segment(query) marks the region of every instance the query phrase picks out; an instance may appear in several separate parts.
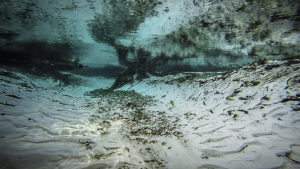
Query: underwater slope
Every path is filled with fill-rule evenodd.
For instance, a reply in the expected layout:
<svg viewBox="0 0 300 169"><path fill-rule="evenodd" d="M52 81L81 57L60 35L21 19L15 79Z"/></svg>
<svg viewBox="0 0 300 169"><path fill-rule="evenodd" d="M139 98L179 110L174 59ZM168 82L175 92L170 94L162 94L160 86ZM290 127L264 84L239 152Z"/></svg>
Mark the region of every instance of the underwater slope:
<svg viewBox="0 0 300 169"><path fill-rule="evenodd" d="M11 71L1 70L0 79L0 127L0 168L153 168L278 168L282 167L291 168L299 168L300 156L300 136L299 93L300 63L299 59L294 59L249 65L228 73L184 74L171 75L162 77L153 77L127 85L115 91L96 90L86 93L93 89L76 86L70 87L59 87L57 83L49 79L32 76Z"/></svg>
<svg viewBox="0 0 300 169"><path fill-rule="evenodd" d="M280 167L299 168L299 117L299 60L291 60L289 61L269 61L269 63L253 64L223 75L218 75L205 78L201 75L168 76L161 78L154 77L122 88L122 90L133 90L144 95L153 96L156 101L154 106L147 107L152 111L158 111L166 116L174 129L166 131L171 132L169 137L162 133L159 137L142 133L139 137L144 137L148 140L157 140L157 144L146 144L146 148L150 149L152 153L161 154L160 158L168 168L273 168ZM155 129L158 125L154 124L149 126ZM165 146L159 143L166 142Z"/></svg>

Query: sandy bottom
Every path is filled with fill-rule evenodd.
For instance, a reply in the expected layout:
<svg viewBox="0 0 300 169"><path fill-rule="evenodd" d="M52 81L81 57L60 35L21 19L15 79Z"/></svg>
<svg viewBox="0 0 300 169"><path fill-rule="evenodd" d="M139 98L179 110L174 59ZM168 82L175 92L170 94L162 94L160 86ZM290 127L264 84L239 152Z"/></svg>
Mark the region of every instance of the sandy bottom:
<svg viewBox="0 0 300 169"><path fill-rule="evenodd" d="M289 60L287 61L271 61L263 65L254 64L228 73L186 73L162 77L154 77L130 84L111 92L95 90L97 83L109 84L109 81L91 79L89 86L75 86L61 87L51 79L45 79L2 69L0 71L0 169L45 169L64 168L68 169L85 168L93 169L106 168L168 168L172 169L233 168L300 168L300 68L300 60Z"/></svg>

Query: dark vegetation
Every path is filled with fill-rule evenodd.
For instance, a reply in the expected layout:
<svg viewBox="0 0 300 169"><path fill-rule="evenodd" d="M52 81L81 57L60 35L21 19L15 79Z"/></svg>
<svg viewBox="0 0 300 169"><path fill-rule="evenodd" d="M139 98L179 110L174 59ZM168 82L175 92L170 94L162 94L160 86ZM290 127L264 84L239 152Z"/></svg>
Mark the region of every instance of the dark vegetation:
<svg viewBox="0 0 300 169"><path fill-rule="evenodd" d="M114 78L118 77L119 73L124 71L125 69L124 67L112 65L109 65L105 66L97 68L88 67L84 67L81 69L76 69L72 71L72 73L83 76L88 77L99 77L101 75L103 77L110 78Z"/></svg>
<svg viewBox="0 0 300 169"><path fill-rule="evenodd" d="M159 3L155 0L146 1L142 0L131 1L117 0L111 0L107 1L102 1L104 5L104 12L98 15L92 20L90 21L89 26L90 31L91 35L96 41L108 43L115 47L115 40L120 37L122 37L131 32L137 29L140 23L142 23L147 16L154 15L155 11L152 9Z"/></svg>
<svg viewBox="0 0 300 169"><path fill-rule="evenodd" d="M159 3L155 0L145 1L141 0L133 1L123 1L117 0L115 1L103 1L104 7L105 5L104 12L94 17L94 19L88 24L91 35L95 41L101 42L105 42L115 47L118 54L120 64L127 66L127 70L123 71L118 77L112 88L116 88L121 86L134 80L133 76L137 73L137 79L142 79L147 77L147 59L150 55L150 53L141 49L137 51L137 58L132 62L128 62L127 57L128 53L133 51L136 49L131 49L118 44L115 42L117 38L123 37L132 32L136 30L140 23L142 23L147 16L155 15L154 7Z"/></svg>
<svg viewBox="0 0 300 169"><path fill-rule="evenodd" d="M39 41L33 41L31 42L20 42L8 43L5 45L0 47L0 66L6 66L16 68L20 70L34 75L41 76L49 76L66 84L70 83L68 75L63 74L59 71L68 71L83 67L78 62L80 60L72 58L73 51L71 45L67 43L50 43Z"/></svg>
<svg viewBox="0 0 300 169"><path fill-rule="evenodd" d="M134 52L135 50L133 47L129 48L122 46L118 46L117 51L119 58L119 62L127 67L127 69L121 73L119 75L116 80L111 89L114 89L122 86L128 83L132 83L135 80L142 80L152 75L157 76L163 76L181 73L184 72L222 72L229 71L235 69L234 67L228 68L230 67L217 67L212 65L202 66L193 66L189 64L190 60L188 60L197 57L192 55L184 58L177 55L167 56L163 53L160 55L153 58L151 57L151 53L142 49L138 49L136 53L136 58L132 61L127 60L127 56L129 52ZM192 76L196 74L191 74L188 76ZM191 77L187 77L188 80Z"/></svg>

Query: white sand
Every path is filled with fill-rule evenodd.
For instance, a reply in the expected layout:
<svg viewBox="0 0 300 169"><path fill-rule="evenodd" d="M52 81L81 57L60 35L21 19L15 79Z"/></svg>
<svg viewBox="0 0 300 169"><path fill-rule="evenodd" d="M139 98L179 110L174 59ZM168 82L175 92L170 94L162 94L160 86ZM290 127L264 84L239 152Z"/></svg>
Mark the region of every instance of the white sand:
<svg viewBox="0 0 300 169"><path fill-rule="evenodd" d="M94 98L84 95L85 92L94 89L90 87L58 87L56 83L50 80L13 72L19 79L0 75L0 168L22 168L26 169L53 168L156 168L196 168L300 168L300 132L299 95L300 63L288 65L283 61L270 61L267 65L246 66L239 70L223 75L218 75L205 79L199 77L185 82L178 80L183 74L174 76L154 77L123 87L119 90L133 90L143 95L152 96L155 102L144 107L145 113L150 112L148 116L137 122L131 119L133 108L121 108L118 103L107 102L106 98ZM143 129L144 133L132 134L138 129ZM154 129L160 129L160 134L153 134ZM167 129L161 126L170 126ZM272 69L267 72L266 68ZM114 116L119 113L118 118Z"/></svg>

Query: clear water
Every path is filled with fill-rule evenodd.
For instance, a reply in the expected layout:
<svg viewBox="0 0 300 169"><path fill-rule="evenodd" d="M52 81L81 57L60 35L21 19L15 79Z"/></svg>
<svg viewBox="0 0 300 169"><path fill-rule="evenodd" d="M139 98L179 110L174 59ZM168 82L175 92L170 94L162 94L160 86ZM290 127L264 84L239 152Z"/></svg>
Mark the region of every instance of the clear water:
<svg viewBox="0 0 300 169"><path fill-rule="evenodd" d="M300 2L293 0L107 0L0 0L0 169L17 168L137 168L293 168L299 168L299 104Z"/></svg>

